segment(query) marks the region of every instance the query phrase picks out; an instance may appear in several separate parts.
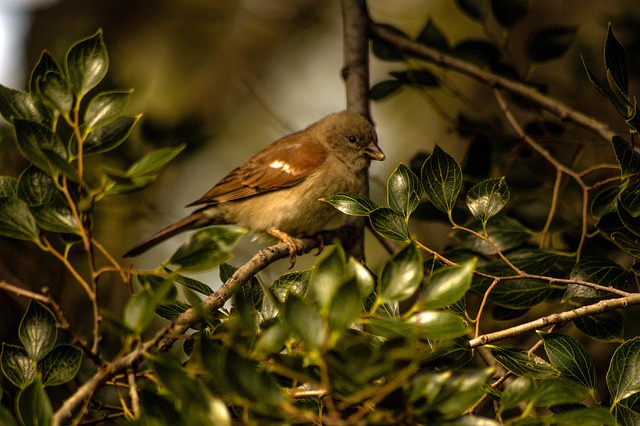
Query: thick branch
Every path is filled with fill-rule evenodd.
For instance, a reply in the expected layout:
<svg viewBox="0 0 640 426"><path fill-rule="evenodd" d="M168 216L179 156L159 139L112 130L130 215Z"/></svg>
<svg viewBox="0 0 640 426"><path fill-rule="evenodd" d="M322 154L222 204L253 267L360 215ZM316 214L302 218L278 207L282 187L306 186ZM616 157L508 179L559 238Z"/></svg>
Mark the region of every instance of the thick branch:
<svg viewBox="0 0 640 426"><path fill-rule="evenodd" d="M554 114L562 120L568 120L597 133L604 139L608 141L616 134L608 125L570 107L549 96L543 94L528 85L503 77L442 52L418 43L402 35L370 22L369 29L372 38L394 46L399 51L432 63L444 68L454 70L495 88L499 88L521 96L535 103L544 109Z"/></svg>

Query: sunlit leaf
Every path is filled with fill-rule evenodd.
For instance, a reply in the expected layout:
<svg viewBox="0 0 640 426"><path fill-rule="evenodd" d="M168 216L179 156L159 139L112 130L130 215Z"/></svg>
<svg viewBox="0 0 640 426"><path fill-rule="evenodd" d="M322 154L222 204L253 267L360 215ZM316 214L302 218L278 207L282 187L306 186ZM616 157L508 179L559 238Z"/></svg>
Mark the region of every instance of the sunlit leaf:
<svg viewBox="0 0 640 426"><path fill-rule="evenodd" d="M402 301L413 295L422 281L423 275L423 268L422 259L419 251L415 244L411 243L400 249L389 259L383 265L379 277L377 295L386 302L391 302Z"/></svg>
<svg viewBox="0 0 640 426"><path fill-rule="evenodd" d="M89 128L94 129L111 122L120 116L125 109L131 97L133 90L114 90L99 93L92 99L88 105L84 115L84 125Z"/></svg>
<svg viewBox="0 0 640 426"><path fill-rule="evenodd" d="M387 183L387 200L390 207L403 215L406 220L417 207L420 201L421 191L420 183L418 178L408 167L401 163L392 173L389 177Z"/></svg>
<svg viewBox="0 0 640 426"><path fill-rule="evenodd" d="M462 172L461 168L454 158L443 151L440 147L436 145L428 159L424 162L421 172L421 180L423 188L427 196L434 206L443 212L448 213L452 211L461 188L462 184Z"/></svg>
<svg viewBox="0 0 640 426"><path fill-rule="evenodd" d="M26 312L21 321L18 331L19 338L31 358L36 361L42 359L53 347L57 338L57 326L55 317L51 311L39 302L32 300Z"/></svg>
<svg viewBox="0 0 640 426"><path fill-rule="evenodd" d="M97 33L90 37L79 41L74 44L66 55L65 64L67 73L76 96L81 97L98 84L105 76L108 70L109 60L107 50L103 40L102 32L100 29Z"/></svg>
<svg viewBox="0 0 640 426"><path fill-rule="evenodd" d="M329 197L322 198L321 201L327 202L343 213L348 215L357 216L367 216L378 207L374 202L367 198L357 194L349 193L337 193Z"/></svg>
<svg viewBox="0 0 640 426"><path fill-rule="evenodd" d="M473 186L467 193L466 202L467 206L475 218L483 223L485 223L492 217L498 213L507 203L510 197L510 192L503 177L499 179L491 179L485 180Z"/></svg>
<svg viewBox="0 0 640 426"><path fill-rule="evenodd" d="M472 259L457 266L450 266L439 269L432 274L426 284L422 289L416 305L423 309L439 309L451 305L461 299L470 288L474 270L477 262L477 257Z"/></svg>

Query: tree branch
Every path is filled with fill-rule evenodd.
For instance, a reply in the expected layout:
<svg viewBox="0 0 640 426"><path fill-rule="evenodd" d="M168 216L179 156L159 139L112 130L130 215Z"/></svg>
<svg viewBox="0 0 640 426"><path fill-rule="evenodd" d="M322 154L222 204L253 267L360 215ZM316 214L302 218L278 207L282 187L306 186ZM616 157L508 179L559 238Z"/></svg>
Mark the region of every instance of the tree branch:
<svg viewBox="0 0 640 426"><path fill-rule="evenodd" d="M539 92L528 85L503 77L465 61L416 42L402 35L370 21L369 31L372 38L391 45L401 52L435 64L443 68L453 70L470 77L491 87L505 90L523 97L535 103L558 117L563 121L569 120L598 134L608 142L616 133L608 125L582 113L555 99Z"/></svg>

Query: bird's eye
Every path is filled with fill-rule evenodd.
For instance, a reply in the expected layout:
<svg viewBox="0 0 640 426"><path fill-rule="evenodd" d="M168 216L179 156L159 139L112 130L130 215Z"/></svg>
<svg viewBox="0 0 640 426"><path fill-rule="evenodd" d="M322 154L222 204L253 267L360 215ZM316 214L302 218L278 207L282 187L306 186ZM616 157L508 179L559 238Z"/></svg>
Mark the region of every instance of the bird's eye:
<svg viewBox="0 0 640 426"><path fill-rule="evenodd" d="M357 140L356 136L351 135L350 134L347 138L350 143L355 143Z"/></svg>

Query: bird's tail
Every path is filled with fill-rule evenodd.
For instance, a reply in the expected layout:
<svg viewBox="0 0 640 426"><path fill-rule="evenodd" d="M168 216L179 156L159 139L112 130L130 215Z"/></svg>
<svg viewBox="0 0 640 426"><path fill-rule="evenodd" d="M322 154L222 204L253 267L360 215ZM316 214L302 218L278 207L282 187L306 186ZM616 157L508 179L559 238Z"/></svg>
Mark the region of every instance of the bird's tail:
<svg viewBox="0 0 640 426"><path fill-rule="evenodd" d="M131 247L122 257L135 257L145 252L154 246L184 231L200 228L209 225L211 225L222 222L210 217L204 213L205 208L197 211L177 222L166 227L157 232L145 240Z"/></svg>

